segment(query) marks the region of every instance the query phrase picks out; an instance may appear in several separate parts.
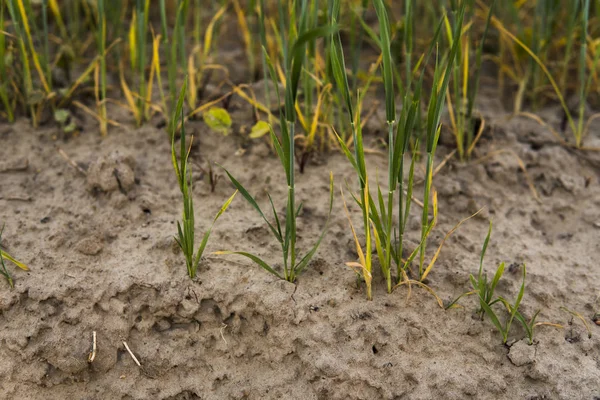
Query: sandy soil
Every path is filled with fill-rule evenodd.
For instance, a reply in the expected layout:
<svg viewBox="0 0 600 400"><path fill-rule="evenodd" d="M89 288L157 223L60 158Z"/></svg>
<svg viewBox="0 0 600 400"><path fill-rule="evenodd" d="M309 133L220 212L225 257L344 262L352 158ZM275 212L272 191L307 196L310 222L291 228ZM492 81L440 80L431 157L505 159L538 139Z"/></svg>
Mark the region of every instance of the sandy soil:
<svg viewBox="0 0 600 400"><path fill-rule="evenodd" d="M63 138L56 128L31 129L26 120L0 127L0 221L6 224L3 240L7 250L32 267L28 274L11 267L16 283L14 290L0 283L0 399L292 399L600 399L600 328L590 320L599 309L600 201L600 158L597 153L576 151L556 145L552 135L530 120L507 120L492 90L479 101L489 126L477 152L493 156L466 164L451 160L434 179L440 198L440 221L430 241L430 256L450 227L479 208L487 207L480 217L468 221L448 240L428 283L446 301L469 289L468 274L477 271L479 254L490 218L495 224L485 264L489 274L503 260L510 266L497 291L511 299L519 288L522 264L527 263L527 288L521 309L529 316L541 308L540 320L564 325L564 329L538 327L534 345L528 346L521 329L515 324L507 347L489 320L479 321L473 297L461 301L465 308L443 311L429 294L414 287L409 301L404 287L388 295L379 274L374 281L374 300L368 303L352 272L343 263L357 259L338 189L346 178L352 186L355 176L341 154L316 155L298 180L298 196L306 205L298 221L301 246L306 250L319 233L326 215L329 171L336 177L336 196L331 228L311 266L295 285L279 281L244 259L211 255L213 251L228 249L252 251L277 265L279 250L255 212L239 196L216 226L196 281L187 279L184 261L173 240L181 209L180 196L171 165L167 134L153 122L139 129L115 128L102 140L94 123L80 116L84 131L76 138ZM224 138L209 131L202 121L191 121L187 126L198 144L191 157L205 166L208 159L226 165L266 206L268 190L281 210L285 205L284 175L265 143L245 141L236 133ZM233 188L222 179L213 194L196 166L195 196L197 227L201 233ZM252 126L251 110L238 98L229 103L237 133ZM376 127L383 126L375 115L367 130L369 147L378 147ZM419 220L414 206L408 239L418 243ZM591 339L582 323L560 307L580 312L592 327ZM385 157L369 157L370 171L385 170ZM440 145L438 163L453 149L447 134ZM97 354L93 363L87 363L93 331L97 331ZM516 156L524 163L540 199L536 201ZM542 113L553 125L561 124L557 108ZM77 171L57 152L57 145L86 172ZM124 340L142 365L138 367L124 348ZM598 143L600 130L596 125L588 141ZM355 207L352 218L361 219Z"/></svg>

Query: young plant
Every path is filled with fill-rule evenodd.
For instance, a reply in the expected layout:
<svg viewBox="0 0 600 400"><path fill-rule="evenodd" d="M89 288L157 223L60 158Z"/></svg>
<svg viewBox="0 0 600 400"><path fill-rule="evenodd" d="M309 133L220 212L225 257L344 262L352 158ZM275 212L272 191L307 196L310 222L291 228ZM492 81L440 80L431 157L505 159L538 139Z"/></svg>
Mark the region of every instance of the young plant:
<svg viewBox="0 0 600 400"><path fill-rule="evenodd" d="M499 297L488 304L486 300L482 297L480 292L479 295L480 304L483 310L502 335L503 344L506 344L512 323L519 311L518 310L525 291L526 267L527 266L523 265L523 276L522 283L515 301L512 303L501 297ZM500 319L492 307L496 303L501 302L505 307L509 314L508 318L501 324Z"/></svg>
<svg viewBox="0 0 600 400"><path fill-rule="evenodd" d="M46 79L47 78L34 45L31 26L29 20L32 15L31 7L30 3L22 0L14 0L6 2L15 33L15 39L17 42L23 69L22 81L23 85L22 89L22 93L24 97L22 102L24 107L29 107L33 127L37 127L47 95L52 91ZM30 56L36 71L43 90L34 88L33 78L29 61Z"/></svg>
<svg viewBox="0 0 600 400"><path fill-rule="evenodd" d="M445 68L440 67L436 58L436 66L434 72L432 92L429 101L425 125L427 160L424 186L423 207L423 211L421 225L421 239L419 271L419 279L422 278L424 271L424 264L427 235L429 224L429 205L432 188L433 170L434 157L438 142L441 130L441 125L440 121L443 108L445 95L449 82L452 67L459 48L463 20L465 12L466 1L462 1L459 9L455 13L455 24L452 36L452 45L446 60Z"/></svg>
<svg viewBox="0 0 600 400"><path fill-rule="evenodd" d="M493 0L489 8L482 37L479 40L475 56L475 65L473 66L470 60L474 39L473 20L461 35L459 53L455 60L453 70L453 84L447 93L448 107L452 130L455 136L459 156L462 161L469 158L483 130L484 124L480 124L479 131L475 133L476 125L473 113L475 100L478 92L483 50L495 4L495 0ZM451 34L449 20L445 18L448 36ZM474 1L469 1L470 14L474 12ZM449 37L450 42L453 40Z"/></svg>
<svg viewBox="0 0 600 400"><path fill-rule="evenodd" d="M137 92L132 92L126 82L122 64L120 67L120 76L121 86L129 108L133 114L137 127L141 126L143 122L149 118L149 113L150 105L148 95L151 91L153 82L146 79L147 57L146 53L148 30L148 24L150 0L136 0L131 19L128 37L129 41L129 56L132 76L137 77Z"/></svg>
<svg viewBox="0 0 600 400"><path fill-rule="evenodd" d="M351 153L346 144L345 140L338 136L338 140L342 149L356 172L360 188L360 196L357 202L361 209L363 220L363 227L367 250L363 253L355 231L351 223L351 227L355 241L360 262L360 268L367 286L367 299L372 301L372 289L371 285L372 271L371 233L369 215L370 206L366 165L363 145L362 128L360 121L360 99L358 95L356 111L353 103L345 65L343 49L339 32L332 32L330 38L330 71L343 100L349 117L354 147L354 154ZM330 10L330 25L335 26L339 17L340 7L340 0L333 0Z"/></svg>
<svg viewBox="0 0 600 400"><path fill-rule="evenodd" d="M478 294L480 301L490 306L493 300L495 289L500 279L504 272L505 264L501 263L497 269L492 281L488 282L488 277L483 268L483 263L486 251L490 240L492 229L492 221L490 221L488 230L480 256L480 263L477 278L470 273L469 277L472 287L471 291L464 293L445 307L447 309L458 307L458 302L462 297L474 294ZM478 312L483 320L484 310L481 306Z"/></svg>
<svg viewBox="0 0 600 400"><path fill-rule="evenodd" d="M581 5L580 18L580 25L582 30L578 64L578 77L577 96L578 104L575 116L579 118L575 123L574 113L570 110L558 84L555 80L542 59L528 46L524 42L508 31L498 19L492 16L492 22L502 35L506 36L529 55L533 61L543 72L553 89L564 111L566 120L572 132L575 143L570 144L557 132L536 115L529 113L517 113L537 121L542 125L548 127L555 137L564 145L569 145L579 148L583 148L583 140L589 128L589 122L598 116L592 116L585 124L585 109L586 99L591 89L593 79L597 72L598 66L600 62L600 50L597 46L593 46L593 54L591 54L591 60L588 64L588 42L587 37L589 21L589 14L590 4L589 0L579 0Z"/></svg>
<svg viewBox="0 0 600 400"><path fill-rule="evenodd" d="M236 192L225 202L214 218L211 225L204 235L200 245L194 255L195 241L195 225L192 182L192 175L191 166L189 163L189 156L191 151L193 136L186 148L186 140L183 107L187 83L185 83L180 93L178 102L170 120L169 128L169 132L171 139L171 152L172 162L183 198L183 218L182 223L177 222L178 234L176 240L182 251L185 257L188 275L192 279L196 278L198 266L206 246L213 227L217 220L227 209L235 197ZM179 116L181 120L180 155L180 161L178 165L175 145L175 135L177 128L177 123Z"/></svg>
<svg viewBox="0 0 600 400"><path fill-rule="evenodd" d="M11 123L14 122L14 102L9 98L13 95L9 90L10 85L7 64L7 51L6 34L0 34L0 100L4 107L7 120ZM0 7L0 27L4 27L4 6L3 3Z"/></svg>
<svg viewBox="0 0 600 400"><path fill-rule="evenodd" d="M25 271L29 271L29 268L25 265L12 257L7 253L0 249L0 274L4 276L11 288L15 287L14 286L14 282L11 275L6 266L4 260L5 259L9 260L20 268ZM4 230L4 224L0 230L0 246L1 244L2 234Z"/></svg>
<svg viewBox="0 0 600 400"><path fill-rule="evenodd" d="M480 264L477 278L470 274L470 280L473 290L460 296L446 307L446 309L456 307L458 300L464 296L475 294L478 296L480 307L478 311L482 320L486 314L502 335L504 345L507 342L510 329L512 323L519 313L518 309L524 293L525 287L526 269L523 265L523 279L521 287L516 300L512 304L500 296L494 299L494 294L496 287L504 272L505 264L501 262L492 280L488 281L487 275L483 270L483 262L490 238L492 229L492 222L490 221L489 229L484 242L480 257ZM496 303L502 303L509 312L509 316L503 324L493 308ZM533 335L533 329L531 334Z"/></svg>
<svg viewBox="0 0 600 400"><path fill-rule="evenodd" d="M309 252L300 259L297 253L297 235L296 220L302 207L296 205L295 190L295 140L296 102L300 77L304 63L307 43L319 37L329 35L336 27L326 26L308 29L308 12L304 2L299 17L298 29L296 33L292 31L290 51L284 55L286 84L285 93L285 108L280 112L281 139L270 129L271 138L277 154L284 168L288 190L286 213L283 226L270 196L268 196L276 224L271 223L263 212L253 196L225 169L227 175L232 183L253 208L257 211L266 223L273 235L281 246L283 258L283 275L266 262L255 255L241 251L222 251L217 254L235 254L247 257L269 272L280 278L293 283L299 274L306 268L317 250L327 230L333 202L333 177L330 173L330 195L328 216L323 231ZM264 58L267 64L271 78L275 84L278 101L281 101L275 69L263 47Z"/></svg>

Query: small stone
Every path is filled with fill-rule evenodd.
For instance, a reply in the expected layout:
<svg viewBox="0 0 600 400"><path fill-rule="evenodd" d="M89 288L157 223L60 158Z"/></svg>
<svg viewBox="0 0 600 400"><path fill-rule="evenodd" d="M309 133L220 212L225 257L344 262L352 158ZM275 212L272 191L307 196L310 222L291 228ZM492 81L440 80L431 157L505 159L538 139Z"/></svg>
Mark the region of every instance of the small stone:
<svg viewBox="0 0 600 400"><path fill-rule="evenodd" d="M141 235L141 239L144 240L144 241L149 239L150 235L147 233L145 233Z"/></svg>
<svg viewBox="0 0 600 400"><path fill-rule="evenodd" d="M103 244L101 239L92 236L85 238L80 241L75 245L75 249L81 253L87 255L96 255L100 253L103 248Z"/></svg>
<svg viewBox="0 0 600 400"><path fill-rule="evenodd" d="M125 157L116 152L112 152L108 156L100 157L92 162L88 170L87 181L88 190L100 190L104 192L120 191L125 193L131 189L135 183L135 175L134 171L135 165L135 160L131 157Z"/></svg>
<svg viewBox="0 0 600 400"><path fill-rule="evenodd" d="M19 159L0 162L0 172L22 171L27 169L29 165L29 162L27 158L19 158Z"/></svg>
<svg viewBox="0 0 600 400"><path fill-rule="evenodd" d="M165 331L171 328L171 325L169 321L165 319L160 319L160 320L156 322L154 327L156 331L161 332Z"/></svg>
<svg viewBox="0 0 600 400"><path fill-rule="evenodd" d="M531 364L535 362L535 355L536 351L535 346L529 345L527 341L524 339L511 346L508 357L512 363L516 366L525 366L523 365Z"/></svg>

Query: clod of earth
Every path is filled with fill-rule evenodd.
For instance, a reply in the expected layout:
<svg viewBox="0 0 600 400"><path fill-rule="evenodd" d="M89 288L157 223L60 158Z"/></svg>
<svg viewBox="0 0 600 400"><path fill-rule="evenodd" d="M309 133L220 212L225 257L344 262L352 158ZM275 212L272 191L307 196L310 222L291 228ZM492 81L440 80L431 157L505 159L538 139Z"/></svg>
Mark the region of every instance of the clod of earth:
<svg viewBox="0 0 600 400"><path fill-rule="evenodd" d="M134 157L121 155L117 150L105 156L101 156L91 163L87 175L87 186L90 191L99 190L106 193L112 192L118 190L125 193L129 191L135 184L135 162Z"/></svg>

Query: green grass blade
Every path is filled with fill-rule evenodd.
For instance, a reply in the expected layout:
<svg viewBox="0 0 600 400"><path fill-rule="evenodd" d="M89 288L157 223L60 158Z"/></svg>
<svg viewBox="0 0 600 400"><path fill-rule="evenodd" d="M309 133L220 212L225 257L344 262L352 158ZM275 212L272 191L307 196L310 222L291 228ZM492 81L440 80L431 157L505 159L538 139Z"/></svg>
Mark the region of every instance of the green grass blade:
<svg viewBox="0 0 600 400"><path fill-rule="evenodd" d="M248 258L260 266L267 271L281 279L284 278L276 271L264 261L258 257L250 253L238 251L220 251L213 253L219 255L226 255L231 254L240 255Z"/></svg>
<svg viewBox="0 0 600 400"><path fill-rule="evenodd" d="M503 261L499 266L495 274L490 286L488 299L492 298L496 287L499 281L503 274L505 268L505 264Z"/></svg>
<svg viewBox="0 0 600 400"><path fill-rule="evenodd" d="M486 238L485 238L483 246L480 257L479 275L479 279L481 279L481 276L483 272L483 263L488 244L491 236L492 228L492 221L490 220L489 226Z"/></svg>
<svg viewBox="0 0 600 400"><path fill-rule="evenodd" d="M223 167L219 165L225 172L232 183L239 192L246 200L259 214L267 224L270 229L279 242L283 242L283 239L277 229L270 223L258 204L249 192L230 174L228 170Z"/></svg>

